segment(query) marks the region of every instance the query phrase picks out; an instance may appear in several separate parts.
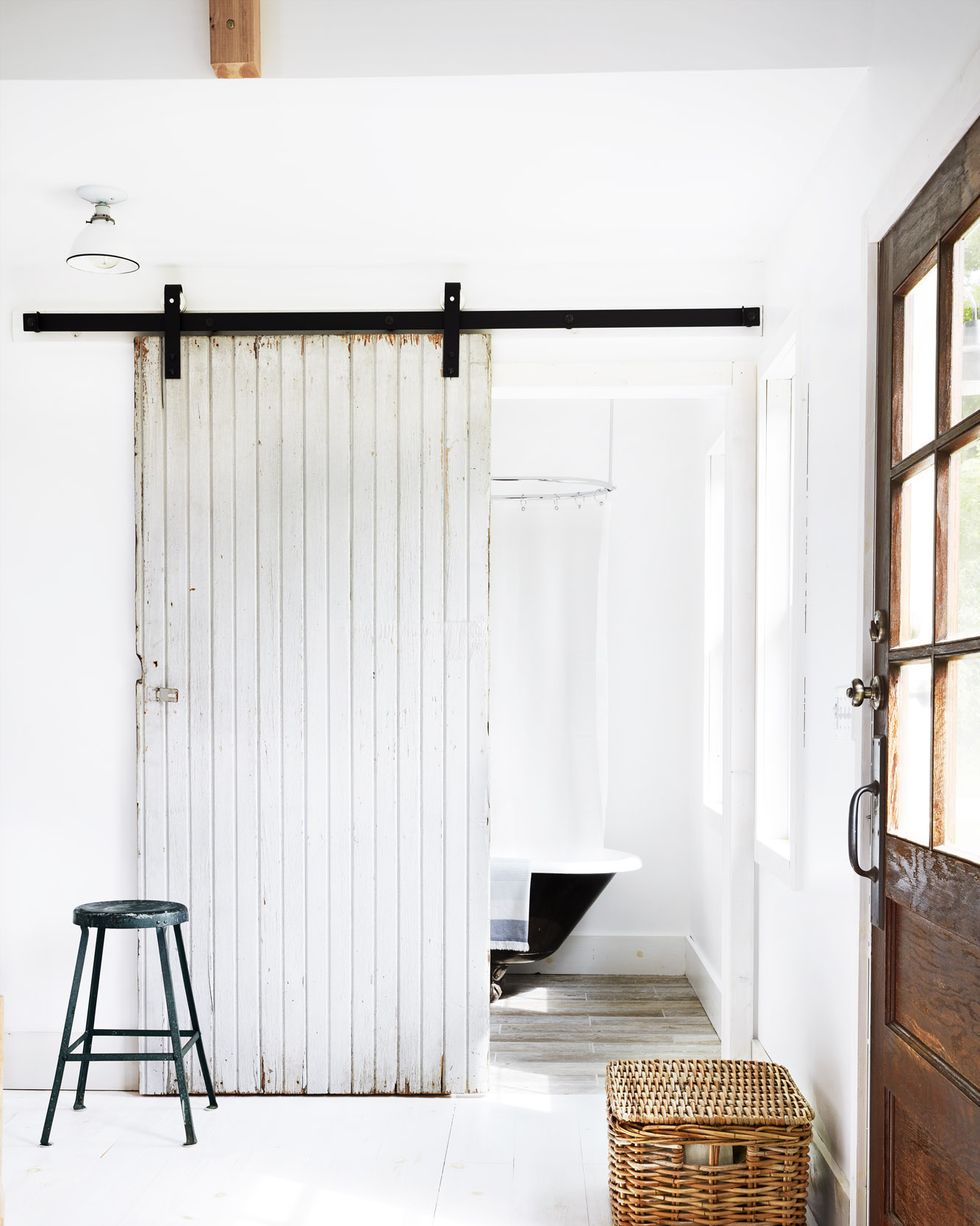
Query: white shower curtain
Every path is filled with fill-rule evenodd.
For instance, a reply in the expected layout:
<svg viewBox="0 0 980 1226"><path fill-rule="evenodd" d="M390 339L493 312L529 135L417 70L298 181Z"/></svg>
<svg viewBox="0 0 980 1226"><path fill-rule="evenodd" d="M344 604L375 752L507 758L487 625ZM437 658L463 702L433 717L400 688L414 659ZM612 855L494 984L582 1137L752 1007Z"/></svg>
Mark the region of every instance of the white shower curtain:
<svg viewBox="0 0 980 1226"><path fill-rule="evenodd" d="M590 497L581 501L528 501L524 507L519 499L494 501L491 518L490 747L491 854L531 858L584 858L604 847L606 728L606 547L609 506Z"/></svg>

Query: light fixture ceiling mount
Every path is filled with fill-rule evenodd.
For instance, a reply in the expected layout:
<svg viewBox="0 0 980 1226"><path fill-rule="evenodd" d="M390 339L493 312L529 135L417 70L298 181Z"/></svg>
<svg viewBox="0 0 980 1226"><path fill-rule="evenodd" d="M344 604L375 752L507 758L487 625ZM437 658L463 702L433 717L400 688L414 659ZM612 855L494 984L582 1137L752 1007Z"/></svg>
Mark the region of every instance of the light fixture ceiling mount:
<svg viewBox="0 0 980 1226"><path fill-rule="evenodd" d="M126 192L121 188L97 184L76 188L78 196L94 205L94 211L71 245L66 261L70 267L90 272L119 274L134 272L140 267L139 263L132 255L124 254L127 249L125 236L110 213L110 208L128 198Z"/></svg>

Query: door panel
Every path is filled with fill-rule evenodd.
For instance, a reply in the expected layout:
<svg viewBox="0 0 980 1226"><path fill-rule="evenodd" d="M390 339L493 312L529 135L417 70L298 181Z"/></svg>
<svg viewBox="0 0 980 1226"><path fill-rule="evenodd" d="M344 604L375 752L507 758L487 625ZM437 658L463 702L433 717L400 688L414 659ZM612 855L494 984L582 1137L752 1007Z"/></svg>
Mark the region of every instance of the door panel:
<svg viewBox="0 0 980 1226"><path fill-rule="evenodd" d="M882 860L885 906L872 940L871 1222L919 1226L966 1226L980 1220L977 1164L980 1153L980 687L980 455L980 398L973 400L974 295L980 295L980 122L976 123L880 246L879 278L876 605L887 619L889 633L876 640L874 672L888 679L885 702L873 713L875 736L887 738L886 777L880 781L879 820L886 822Z"/></svg>
<svg viewBox="0 0 980 1226"><path fill-rule="evenodd" d="M181 380L162 379L160 340L137 341L138 636L144 674L138 688L140 881L143 897L174 897L189 904L192 970L217 1089L237 1093L438 1093L477 1091L485 1086L488 1036L487 649L489 488L489 345L485 336L462 337L459 379L443 380L439 337L250 336L183 339ZM159 975L141 961L141 1025L162 1027ZM141 1065L143 1092L166 1091L165 1065Z"/></svg>
<svg viewBox="0 0 980 1226"><path fill-rule="evenodd" d="M914 1036L947 1074L963 1076L974 1085L980 1085L980 1045L977 1040L976 1004L980 997L980 949L940 926L930 923L907 908L891 904L889 908L890 956L894 962L893 998L890 1022Z"/></svg>
<svg viewBox="0 0 980 1226"><path fill-rule="evenodd" d="M918 1112L913 1105L908 1111L897 1101L893 1104L891 1164L895 1172L893 1195L892 1219L904 1223L921 1221L944 1222L970 1222L980 1201L980 1186L975 1181L969 1168L965 1168L947 1151L942 1148L934 1134L921 1127L918 1121Z"/></svg>

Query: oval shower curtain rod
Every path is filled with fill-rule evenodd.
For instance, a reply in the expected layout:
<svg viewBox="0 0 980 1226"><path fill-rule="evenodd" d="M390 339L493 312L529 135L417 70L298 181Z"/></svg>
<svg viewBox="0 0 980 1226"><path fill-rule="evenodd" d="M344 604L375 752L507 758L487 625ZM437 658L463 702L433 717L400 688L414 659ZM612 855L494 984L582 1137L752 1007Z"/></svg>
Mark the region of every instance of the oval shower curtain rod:
<svg viewBox="0 0 980 1226"><path fill-rule="evenodd" d="M180 379L180 335L326 333L443 333L443 377L459 377L459 334L500 330L744 327L761 327L761 307L562 310L461 310L461 283L445 283L443 311L225 312L186 312L181 310L182 286L164 285L163 313L24 313L23 326L26 332L126 332L164 336L164 371L166 379Z"/></svg>
<svg viewBox="0 0 980 1226"><path fill-rule="evenodd" d="M491 488L498 483L507 484L514 483L514 488L505 492L493 492L491 496L492 500L512 500L524 503L535 501L551 501L592 498L603 498L614 491L616 487L608 482L590 478L538 476L501 476L491 478ZM565 486L570 488L537 493L524 491L517 488L518 483L539 483L556 486Z"/></svg>

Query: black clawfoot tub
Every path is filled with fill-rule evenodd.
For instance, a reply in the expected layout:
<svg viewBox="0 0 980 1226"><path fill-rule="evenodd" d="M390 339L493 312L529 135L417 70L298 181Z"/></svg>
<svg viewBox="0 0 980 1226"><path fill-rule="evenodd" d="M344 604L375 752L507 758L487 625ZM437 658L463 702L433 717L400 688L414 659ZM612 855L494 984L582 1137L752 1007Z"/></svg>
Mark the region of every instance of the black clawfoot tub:
<svg viewBox="0 0 980 1226"><path fill-rule="evenodd" d="M520 963L530 963L547 958L557 951L617 873L639 869L642 861L636 856L611 850L604 850L591 857L565 860L532 858L529 916L528 951L491 950L491 999L498 999L501 994L500 982L510 966Z"/></svg>

